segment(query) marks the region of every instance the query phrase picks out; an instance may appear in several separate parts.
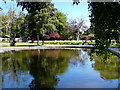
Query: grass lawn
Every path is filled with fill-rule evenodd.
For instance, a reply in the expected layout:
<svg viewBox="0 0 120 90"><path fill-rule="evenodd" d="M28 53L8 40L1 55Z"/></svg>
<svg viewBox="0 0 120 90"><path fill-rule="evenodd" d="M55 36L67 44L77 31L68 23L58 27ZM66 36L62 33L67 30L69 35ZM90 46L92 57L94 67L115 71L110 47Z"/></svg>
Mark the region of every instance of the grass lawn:
<svg viewBox="0 0 120 90"><path fill-rule="evenodd" d="M44 44L45 42L44 46L55 45L75 45L86 46L90 46L95 44L95 42L92 42L88 41L85 43L81 41L45 41ZM0 43L0 47L24 47L37 46L37 41L33 42L35 43L25 42L18 42L14 45L16 46L9 46L9 43L4 42ZM115 44L117 43L112 43L111 46L116 47L120 45ZM39 43L41 46L41 41ZM83 43L84 43L84 44L83 45Z"/></svg>
<svg viewBox="0 0 120 90"><path fill-rule="evenodd" d="M37 43L17 43L16 42L15 47L19 47L30 46L37 46Z"/></svg>

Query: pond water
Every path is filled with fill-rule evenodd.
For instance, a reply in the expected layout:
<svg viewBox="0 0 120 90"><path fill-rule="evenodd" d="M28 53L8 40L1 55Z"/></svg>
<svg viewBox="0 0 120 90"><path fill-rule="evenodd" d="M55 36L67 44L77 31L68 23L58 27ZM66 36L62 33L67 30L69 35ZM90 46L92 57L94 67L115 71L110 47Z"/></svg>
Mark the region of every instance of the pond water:
<svg viewBox="0 0 120 90"><path fill-rule="evenodd" d="M43 87L52 88L118 88L118 81L120 74L119 70L120 68L120 59L116 56L111 53L107 52L106 56L102 54L101 54L97 51L93 51L90 49L51 49L53 50L47 49L42 49L40 50L31 50L13 51L5 52L2 56L2 88L45 88Z"/></svg>

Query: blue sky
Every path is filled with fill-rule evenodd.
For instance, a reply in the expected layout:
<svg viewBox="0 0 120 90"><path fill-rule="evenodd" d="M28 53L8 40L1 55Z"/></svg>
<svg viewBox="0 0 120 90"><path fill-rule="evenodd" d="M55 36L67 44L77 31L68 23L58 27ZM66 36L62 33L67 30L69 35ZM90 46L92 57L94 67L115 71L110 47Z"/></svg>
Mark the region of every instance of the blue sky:
<svg viewBox="0 0 120 90"><path fill-rule="evenodd" d="M71 2L53 2L55 7L56 8L60 11L67 15L68 19L68 20L73 19L80 18L84 18L86 20L86 24L89 26L90 25L89 18L88 5L88 3L86 2L82 2L78 5L73 5L73 3Z"/></svg>
<svg viewBox="0 0 120 90"><path fill-rule="evenodd" d="M88 7L88 3L86 1L82 1L79 5L73 5L73 3L71 2L56 2L55 0L51 1L54 3L55 8L57 8L57 9L65 14L66 14L67 18L68 16L68 21L72 19L80 18L84 18L86 21L86 25L89 26L90 26L89 16ZM16 4L14 1L11 5L11 2L7 2L6 4L2 2L0 2L0 6L2 6L4 14L5 13L9 10L7 9L13 6L17 7L16 6ZM21 7L17 8L20 9L20 8Z"/></svg>

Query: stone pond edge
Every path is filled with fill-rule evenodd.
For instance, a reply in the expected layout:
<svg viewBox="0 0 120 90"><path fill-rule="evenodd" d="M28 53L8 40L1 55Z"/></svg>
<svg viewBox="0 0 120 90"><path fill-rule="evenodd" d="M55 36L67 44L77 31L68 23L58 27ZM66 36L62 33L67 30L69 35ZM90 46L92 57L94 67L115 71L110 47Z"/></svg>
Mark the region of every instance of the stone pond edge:
<svg viewBox="0 0 120 90"><path fill-rule="evenodd" d="M55 46L39 46L25 47L3 47L5 48L1 47L0 48L0 53L3 53L7 51L14 50L19 51L20 50L24 50L37 49L67 49L74 48L72 49L79 48L96 48L93 46L86 46L72 45L57 45ZM118 56L119 58L120 56L120 48L112 47L110 47L109 50L110 52Z"/></svg>

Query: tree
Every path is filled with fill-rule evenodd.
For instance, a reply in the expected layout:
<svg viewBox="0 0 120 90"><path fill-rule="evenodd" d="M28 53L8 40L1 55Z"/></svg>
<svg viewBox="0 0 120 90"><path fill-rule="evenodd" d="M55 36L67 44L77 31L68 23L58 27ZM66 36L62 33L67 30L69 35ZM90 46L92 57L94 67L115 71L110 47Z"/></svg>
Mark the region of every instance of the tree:
<svg viewBox="0 0 120 90"><path fill-rule="evenodd" d="M21 10L18 14L17 23L18 28L17 35L18 37L23 38L27 38L28 39L29 38L28 25L27 15L25 15Z"/></svg>
<svg viewBox="0 0 120 90"><path fill-rule="evenodd" d="M16 37L19 37L21 26L20 24L24 23L23 22L23 20L21 19L23 19L25 15L23 17L22 12L18 11L17 8L18 10L17 6L15 6L11 1L10 4L7 8L8 10L7 14L2 14L2 29L1 29L3 33L2 37L3 36L8 35L10 36L10 46L15 46L16 41L15 40Z"/></svg>
<svg viewBox="0 0 120 90"><path fill-rule="evenodd" d="M90 18L91 22L91 28L94 32L96 44L95 45L96 47L102 50L103 49L107 49L110 45L112 39L115 39L118 44L120 41L120 19L119 15L120 17L120 12L119 7L120 9L120 4L118 0L111 0L111 2L105 2L105 0L104 0L100 2L94 2L93 0L89 0L89 10L91 14L90 16L91 20ZM73 4L77 4L77 6L80 1L81 0L79 0L74 0Z"/></svg>
<svg viewBox="0 0 120 90"><path fill-rule="evenodd" d="M29 15L28 22L29 20L28 27L30 31L31 37L32 35L31 40L34 34L34 36L37 36L37 40L39 41L39 34L43 35L42 36L42 40L43 41L44 41L44 35L45 33L54 32L52 31L56 30L55 24L57 21L56 17L54 17L53 13L55 10L54 5L50 2L18 2L18 5L21 5L24 10L25 7L28 12ZM42 42L42 44L44 44L43 42Z"/></svg>
<svg viewBox="0 0 120 90"><path fill-rule="evenodd" d="M56 24L56 28L58 33L62 38L63 39L67 39L67 37L66 37L68 33L67 34L68 31L66 29L66 25L68 24L66 15L63 13L59 11L56 11L54 14L58 21Z"/></svg>
<svg viewBox="0 0 120 90"><path fill-rule="evenodd" d="M16 22L17 18L16 20L16 15L14 10L10 10L8 13L10 25L10 46L15 46L15 43L16 31L17 26L16 28Z"/></svg>
<svg viewBox="0 0 120 90"><path fill-rule="evenodd" d="M38 36L39 34L39 32L42 36L42 45L44 45L44 37L46 33L50 33L55 31L56 30L56 26L55 25L57 21L57 18L53 15L54 9L53 4L49 3L47 6L39 10L41 11L38 11L37 9L35 17L36 26Z"/></svg>
<svg viewBox="0 0 120 90"><path fill-rule="evenodd" d="M24 25L25 14L24 16L23 12L21 12L17 13L19 14L15 13L15 9L13 10L9 10L7 14L5 15L6 14L2 14L1 19L2 17L1 22L2 25L1 29L2 33L2 37L6 36L4 35L9 35L10 37L10 46L14 46L15 44L15 38L18 37L22 37L24 33L25 36L25 31L23 34L23 32L25 28L23 28L25 24Z"/></svg>
<svg viewBox="0 0 120 90"><path fill-rule="evenodd" d="M87 26L85 24L85 20L81 18L82 19L75 19L70 21L68 25L70 28L71 36L72 34L74 38L73 39L79 40L80 34L81 33L87 29Z"/></svg>
<svg viewBox="0 0 120 90"><path fill-rule="evenodd" d="M1 22L0 21L1 27L0 26L1 35L0 36L3 37L6 35L8 35L8 27L7 18L8 20L7 16L5 16L2 12L0 16Z"/></svg>
<svg viewBox="0 0 120 90"><path fill-rule="evenodd" d="M98 2L100 3L96 2L98 3L94 2L90 2L92 3L89 3L89 9L91 13L90 18L91 16L91 30L95 31L94 32L96 44L95 46L102 49L105 48L107 49L110 45L112 39L115 39L117 43L119 43L120 33L120 9L119 11L120 7L120 4L117 2Z"/></svg>
<svg viewBox="0 0 120 90"><path fill-rule="evenodd" d="M54 32L54 33L49 34L49 39L52 40L57 40L55 39L59 40L62 39L60 35Z"/></svg>

